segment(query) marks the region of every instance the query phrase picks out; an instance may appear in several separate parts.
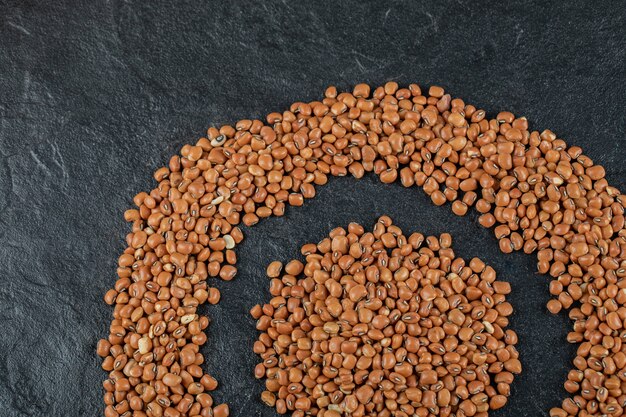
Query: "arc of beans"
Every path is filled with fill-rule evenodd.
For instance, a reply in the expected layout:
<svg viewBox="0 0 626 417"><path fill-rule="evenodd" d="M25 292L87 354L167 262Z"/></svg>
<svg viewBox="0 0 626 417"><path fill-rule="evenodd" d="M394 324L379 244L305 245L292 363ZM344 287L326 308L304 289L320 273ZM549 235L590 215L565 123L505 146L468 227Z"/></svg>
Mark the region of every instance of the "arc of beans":
<svg viewBox="0 0 626 417"><path fill-rule="evenodd" d="M139 193L134 199L137 208L124 212L133 229L126 239L128 246L118 260L118 279L104 300L115 307L107 339L99 340L97 350L110 377L104 381L105 416L228 416L228 405L215 405L210 393L218 383L200 368L204 359L198 349L206 340L207 317L198 316L197 307L204 302L218 303L220 293L208 284L209 276L230 280L236 275L235 246L244 238L239 223L251 226L271 215L283 216L286 205L301 206L305 199L315 197L315 186L327 183L329 175L362 177L372 171L386 184L400 180L404 187L421 186L437 206L449 202L456 215L465 215L471 206L478 210L480 225L494 228L502 252L537 252L539 273L551 275L549 311L555 313L565 307L574 323L567 341L580 344L565 388L573 396L549 412L552 417L604 415L621 416L626 403L626 356L625 352L626 286L624 207L626 197L606 182L604 168L596 164L576 146L569 146L550 131L530 131L527 120L504 111L489 121L485 112L449 95L434 85L425 93L416 83L400 89L394 81L372 90L366 84L358 84L351 93L339 93L331 86L321 101L294 103L287 112L269 114L265 122L244 119L233 126L212 127L194 146L187 145L153 176L160 184L149 193Z"/></svg>

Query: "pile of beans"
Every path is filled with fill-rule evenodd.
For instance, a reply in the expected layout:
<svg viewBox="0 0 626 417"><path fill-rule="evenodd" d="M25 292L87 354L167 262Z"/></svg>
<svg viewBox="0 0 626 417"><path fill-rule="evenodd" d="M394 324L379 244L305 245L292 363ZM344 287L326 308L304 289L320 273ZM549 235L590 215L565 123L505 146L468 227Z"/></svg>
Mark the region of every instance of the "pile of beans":
<svg viewBox="0 0 626 417"><path fill-rule="evenodd" d="M205 342L208 319L197 314L198 305L219 300L219 291L209 286L210 278L232 279L236 273L234 247L244 238L238 224L252 226L264 217L284 215L286 205L299 206L332 176L361 176L373 171L383 182L422 187L437 206L450 202L453 213L464 216L472 206L480 213L480 225L494 228L502 252L519 250L537 253L539 272L551 275L549 311L568 309L575 326L568 339L580 344L565 388L573 395L549 413L553 416L621 415L626 404L626 356L621 347L625 339L626 299L626 232L624 228L624 196L606 182L604 169L550 131L529 131L527 119L504 112L489 120L484 111L451 96L435 85L424 91L414 83L402 89L393 81L373 90L361 83L350 93L328 88L322 101L296 102L285 112L268 114L265 123L259 120L241 120L234 125L208 129L207 135L171 158L168 166L156 170L157 188L133 198L137 208L126 211L125 218L133 225L123 254L119 257L118 280L104 300L115 307L108 337L99 342L97 350L110 377L105 381L105 416L205 416L223 417L229 414L227 405L215 406L210 392L217 383L203 372L199 347Z"/></svg>
<svg viewBox="0 0 626 417"><path fill-rule="evenodd" d="M522 372L516 348L517 336L513 330L505 330L513 309L504 297L512 290L507 282L497 281L495 270L474 257L469 263L455 257L450 234L426 237L416 232L408 237L385 215L378 220L371 233L356 223L334 230L321 243L304 245L301 250L307 263L294 260L287 263L281 276L282 264L274 261L267 270L272 298L268 304L255 306L250 313L257 320L257 329L263 332L253 349L262 359L254 371L257 378L267 377L262 400L282 414L293 410L293 417L312 415L320 417L363 416L398 417L421 416L486 416L488 410L499 409L506 404L514 374Z"/></svg>

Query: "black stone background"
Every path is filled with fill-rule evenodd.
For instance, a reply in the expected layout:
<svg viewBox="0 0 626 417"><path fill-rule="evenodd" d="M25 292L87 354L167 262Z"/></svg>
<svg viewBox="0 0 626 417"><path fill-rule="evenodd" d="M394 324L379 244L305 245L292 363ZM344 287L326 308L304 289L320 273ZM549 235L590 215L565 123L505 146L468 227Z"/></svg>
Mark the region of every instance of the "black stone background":
<svg viewBox="0 0 626 417"><path fill-rule="evenodd" d="M106 336L112 310L101 299L115 281L115 268L128 228L121 217L136 193L156 186L151 174L184 144L197 140L209 127L282 110L295 101L319 99L328 84L349 90L357 82L443 85L453 95L495 114L503 109L527 116L535 130L549 128L607 168L609 183L626 190L624 121L626 16L622 2L468 1L410 2L175 2L163 1L49 2L0 0L0 416L93 416L102 414L102 381L106 376L95 353L96 340ZM576 349L564 341L571 324L564 313L552 317L546 310L548 278L535 273L535 258L521 254L505 256L499 252L492 233L479 227L475 213L461 219L452 215L449 207L434 207L421 190L383 185L371 176L359 181L349 178L333 179L301 208L289 208L285 217L266 220L251 230L245 229L246 241L237 249L239 274L233 282L212 281L223 293L221 304L201 309L213 320L203 352L208 359L204 367L220 381L215 400L231 404L231 417L277 415L258 401L263 385L251 376L257 359L250 349L257 335L248 309L269 298L264 270L271 259L290 260L304 243L318 241L333 228L356 220L370 228L377 217L387 213L408 233L418 231L428 234L453 233L457 253L467 259L478 255L497 269L500 278L512 282L515 312L510 326L518 332L524 373L515 380L509 404L492 416L540 416L564 398L563 383Z"/></svg>

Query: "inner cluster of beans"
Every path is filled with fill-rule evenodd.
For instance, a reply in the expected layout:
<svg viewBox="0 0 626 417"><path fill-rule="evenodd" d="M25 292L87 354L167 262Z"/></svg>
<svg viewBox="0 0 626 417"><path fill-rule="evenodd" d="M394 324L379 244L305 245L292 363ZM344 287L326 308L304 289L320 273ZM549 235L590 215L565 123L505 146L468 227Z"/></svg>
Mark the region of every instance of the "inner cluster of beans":
<svg viewBox="0 0 626 417"><path fill-rule="evenodd" d="M270 264L267 270L272 298L268 304L255 306L250 313L257 320L257 329L263 332L253 349L262 359L254 371L257 378L267 377L261 399L282 414L292 410L294 417L309 415L321 417L364 417L487 416L488 410L499 409L506 404L514 374L522 372L516 348L517 336L513 330L505 330L513 309L504 297L512 290L507 282L497 281L495 270L474 257L469 263L455 257L450 234L426 237L416 232L408 237L384 215L369 233L356 223L334 230L321 243L304 245L301 250L307 263L294 260L287 263L281 276L283 264L277 261Z"/></svg>
<svg viewBox="0 0 626 417"><path fill-rule="evenodd" d="M218 302L220 293L208 283L213 276L230 281L236 274L234 247L244 238L238 224L252 226L262 218L283 215L287 205L299 206L332 176L350 175L359 178L372 171L386 184L399 180L404 187L421 186L437 206L450 202L453 213L464 216L471 206L480 213L480 225L494 227L501 251L537 252L539 272L551 275L549 311L568 309L575 326L568 339L580 345L565 387L573 395L551 411L552 416L621 415L626 404L626 355L622 350L626 319L624 202L626 198L606 182L604 169L549 131L529 131L527 119L503 111L490 121L485 112L448 95L441 87L433 86L424 92L416 83L400 89L394 81L372 90L366 84L358 84L351 93L328 88L322 101L294 103L287 112L269 114L265 120L240 120L236 125L210 129L195 145L187 145L153 176L160 184L149 193L139 193L134 199L137 208L126 211L125 218L133 224L124 253L119 257L118 280L104 300L115 307L109 336L99 342L97 350L110 377L105 382L105 416L228 416L227 405L214 406L210 392L217 382L203 371L199 347L205 342L208 319L197 314L199 304Z"/></svg>

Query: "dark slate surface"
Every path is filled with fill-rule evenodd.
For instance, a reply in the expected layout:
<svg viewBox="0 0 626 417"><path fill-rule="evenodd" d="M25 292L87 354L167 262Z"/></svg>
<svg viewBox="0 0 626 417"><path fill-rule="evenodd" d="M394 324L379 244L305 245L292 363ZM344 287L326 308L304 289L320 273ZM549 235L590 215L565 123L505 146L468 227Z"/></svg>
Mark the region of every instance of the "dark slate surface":
<svg viewBox="0 0 626 417"><path fill-rule="evenodd" d="M112 310L101 299L115 279L115 261L128 228L121 218L135 193L155 186L150 175L184 144L201 136L208 126L261 116L287 107L292 101L318 99L328 84L349 88L358 82L381 83L387 80L443 85L453 94L493 113L505 109L528 116L534 129L551 128L570 143L582 146L590 157L606 166L610 184L626 189L624 129L626 20L622 2L473 2L462 0L425 5L398 2L364 5L359 1L301 6L287 2L222 2L214 4L124 1L94 2L87 8L76 2L1 1L0 8L0 416L94 416L102 413L102 369L94 352L97 339L106 335ZM513 285L512 302L516 309L511 326L519 333L524 373L515 381L509 405L493 416L539 416L558 404L564 393L562 385L575 349L564 341L570 325L565 315L551 316L545 310L548 280L534 272L535 259L522 254L500 255L491 233L478 227L476 216L454 218L447 208L435 208L420 190L382 185L371 177L358 182L348 178L333 180L302 208L289 210L284 218L267 220L246 233L246 241L238 249L240 273L233 283L216 283L223 293L221 305L204 309L212 317L205 366L222 384L214 397L232 404L232 416L276 416L257 400L263 386L251 376L256 360L250 349L257 334L247 312L255 303L269 299L263 272L268 260L293 258L302 244L320 239L334 227L356 220L369 227L380 214L390 214L406 232L453 233L458 254L468 258L480 255Z"/></svg>

